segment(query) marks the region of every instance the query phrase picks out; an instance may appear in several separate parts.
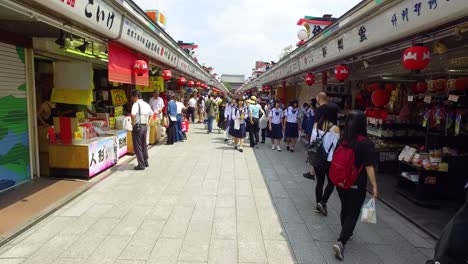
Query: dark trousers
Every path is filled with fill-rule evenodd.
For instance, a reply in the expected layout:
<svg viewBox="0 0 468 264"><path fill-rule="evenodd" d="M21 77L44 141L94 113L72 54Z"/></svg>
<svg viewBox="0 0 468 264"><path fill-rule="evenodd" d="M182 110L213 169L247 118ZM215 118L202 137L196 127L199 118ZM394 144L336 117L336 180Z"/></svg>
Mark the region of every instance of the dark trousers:
<svg viewBox="0 0 468 264"><path fill-rule="evenodd" d="M267 128L263 129L261 129L261 132L262 142L265 142L266 138L266 136Z"/></svg>
<svg viewBox="0 0 468 264"><path fill-rule="evenodd" d="M314 168L315 170L317 182L315 191L316 193L316 201L317 203L322 202L320 203L326 204L333 191L335 187L333 183L331 181L329 177L329 171L331 163L327 161L324 167L320 167ZM324 190L325 179L327 179L327 184Z"/></svg>
<svg viewBox="0 0 468 264"><path fill-rule="evenodd" d="M249 123L249 132L250 146L252 147L258 144L259 142L259 119L257 118L252 118L253 124Z"/></svg>
<svg viewBox="0 0 468 264"><path fill-rule="evenodd" d="M138 166L144 168L146 163L148 159L148 153L146 137L147 131L147 125L140 125L140 129L139 130L134 127L132 131L132 140L136 157L138 162Z"/></svg>
<svg viewBox="0 0 468 264"><path fill-rule="evenodd" d="M191 118L193 124L195 121L195 108L193 107L188 107L187 112L187 119L190 120Z"/></svg>
<svg viewBox="0 0 468 264"><path fill-rule="evenodd" d="M167 144L174 144L175 140L176 133L175 128L176 122L172 121L169 117L168 119L169 121L169 125L167 129Z"/></svg>
<svg viewBox="0 0 468 264"><path fill-rule="evenodd" d="M183 141L184 137L182 130L182 120L183 122L182 114L177 114L177 118L176 133L176 141Z"/></svg>
<svg viewBox="0 0 468 264"><path fill-rule="evenodd" d="M337 188L338 193L341 203L341 215L340 213L341 227L342 227L338 241L345 245L349 239L353 234L354 230L360 214L361 208L365 200L366 194L366 189L346 189Z"/></svg>
<svg viewBox="0 0 468 264"><path fill-rule="evenodd" d="M210 133L212 133L213 126L213 122L215 118L216 117L207 117L207 131Z"/></svg>
<svg viewBox="0 0 468 264"><path fill-rule="evenodd" d="M442 264L446 264L465 263L468 259L468 253L467 249L468 241L468 196L466 201L456 214L447 225L444 229L435 249L435 260L440 262Z"/></svg>

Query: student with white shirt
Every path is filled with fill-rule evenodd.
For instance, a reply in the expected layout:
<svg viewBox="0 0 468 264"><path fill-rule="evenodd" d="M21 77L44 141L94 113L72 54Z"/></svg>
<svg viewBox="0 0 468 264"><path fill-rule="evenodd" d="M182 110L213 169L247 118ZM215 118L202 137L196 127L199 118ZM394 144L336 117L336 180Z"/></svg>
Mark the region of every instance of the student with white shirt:
<svg viewBox="0 0 468 264"><path fill-rule="evenodd" d="M276 100L274 106L275 107L271 109L269 113L269 131L270 131L269 135L272 141L272 150L273 150L277 149L280 153L282 150L280 146L281 139L283 138L283 122L284 113L280 106L281 106L280 100Z"/></svg>
<svg viewBox="0 0 468 264"><path fill-rule="evenodd" d="M327 161L322 167L316 167L314 168L317 181L315 192L316 192L316 212L328 216L327 207L327 202L335 187L329 177L329 170L335 149L336 149L340 136L340 131L339 127L330 121L331 117L330 116L331 112L326 111L322 116L320 121L314 125L312 132L310 144L311 143L321 137L323 143L323 147L328 154ZM312 174L309 171L309 175L303 175L307 178L313 178ZM328 182L324 190L325 178Z"/></svg>
<svg viewBox="0 0 468 264"><path fill-rule="evenodd" d="M176 142L181 141L183 141L185 137L184 133L182 131L182 126L183 118L182 113L184 109L185 111L185 105L181 102L181 98L179 97L176 98L177 113L176 118L177 118L176 131Z"/></svg>
<svg viewBox="0 0 468 264"><path fill-rule="evenodd" d="M164 107L165 106L164 101L159 95L159 91L158 90L154 90L153 95L149 102L150 105L152 110L158 117L160 120L162 117L162 111Z"/></svg>
<svg viewBox="0 0 468 264"><path fill-rule="evenodd" d="M197 104L197 100L195 98L195 94L193 94L190 96L190 100L188 101L187 118L189 121L191 118L193 124L194 122L195 124L195 111Z"/></svg>
<svg viewBox="0 0 468 264"><path fill-rule="evenodd" d="M294 100L290 102L290 106L285 110L285 118L284 122L285 134L287 145L287 150L293 152L294 152L297 139L299 136L299 126L301 114L300 115L300 110L298 107L298 100Z"/></svg>
<svg viewBox="0 0 468 264"><path fill-rule="evenodd" d="M234 98L232 98L230 102L227 105L224 112L224 116L226 121L226 126L225 131L226 129L225 136L225 142L228 142L231 136L229 132L230 131L231 123L231 117L232 109L236 104L236 99Z"/></svg>
<svg viewBox="0 0 468 264"><path fill-rule="evenodd" d="M235 149L237 149L241 152L243 152L243 143L246 136L246 120L249 116L249 111L248 107L244 105L244 101L241 99L236 99L236 105L232 109L231 116L230 133L233 138L234 136Z"/></svg>
<svg viewBox="0 0 468 264"><path fill-rule="evenodd" d="M147 167L149 167L148 158L148 153L146 137L148 128L148 123L153 114L153 112L149 104L148 104L141 99L141 93L137 90L133 90L131 93L131 98L133 102L132 110L131 111L133 128L132 131L132 139L136 156L137 157L138 165L133 169L138 170L143 170Z"/></svg>

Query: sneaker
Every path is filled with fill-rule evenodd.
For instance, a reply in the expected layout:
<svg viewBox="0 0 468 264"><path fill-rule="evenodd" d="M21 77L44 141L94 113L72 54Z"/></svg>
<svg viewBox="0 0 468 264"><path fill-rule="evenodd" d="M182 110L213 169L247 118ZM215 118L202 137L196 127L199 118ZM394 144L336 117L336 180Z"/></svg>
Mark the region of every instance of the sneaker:
<svg viewBox="0 0 468 264"><path fill-rule="evenodd" d="M236 146L235 144L234 149L237 150L238 148L237 144Z"/></svg>
<svg viewBox="0 0 468 264"><path fill-rule="evenodd" d="M224 138L224 142L228 142L228 141L227 137L225 140Z"/></svg>
<svg viewBox="0 0 468 264"><path fill-rule="evenodd" d="M275 150L275 145L273 145L272 148L272 150Z"/></svg>
<svg viewBox="0 0 468 264"><path fill-rule="evenodd" d="M344 260L343 251L344 253L344 247L342 243L338 241L333 247L333 249L335 253L336 258L342 261Z"/></svg>
<svg viewBox="0 0 468 264"><path fill-rule="evenodd" d="M242 154L243 150L242 148L241 148L239 148L239 152L241 152Z"/></svg>
<svg viewBox="0 0 468 264"><path fill-rule="evenodd" d="M290 146L287 146L287 151L290 151Z"/></svg>
<svg viewBox="0 0 468 264"><path fill-rule="evenodd" d="M259 146L258 145L254 146L257 148L255 149L259 149Z"/></svg>
<svg viewBox="0 0 468 264"><path fill-rule="evenodd" d="M149 162L146 160L144 163L144 164L146 168L149 167Z"/></svg>
<svg viewBox="0 0 468 264"><path fill-rule="evenodd" d="M279 147L281 146L277 146L277 150L280 152L283 150Z"/></svg>
<svg viewBox="0 0 468 264"><path fill-rule="evenodd" d="M320 211L318 207L319 206L316 206L314 211L317 213L320 213Z"/></svg>
<svg viewBox="0 0 468 264"><path fill-rule="evenodd" d="M303 173L303 177L308 179L315 180L315 176L313 175L309 172L305 173Z"/></svg>
<svg viewBox="0 0 468 264"><path fill-rule="evenodd" d="M328 214L326 205L322 202L319 202L317 205L317 206L320 211L320 213L324 215L325 216L329 215Z"/></svg>
<svg viewBox="0 0 468 264"><path fill-rule="evenodd" d="M259 143L264 144L265 144L265 141L262 141Z"/></svg>
<svg viewBox="0 0 468 264"><path fill-rule="evenodd" d="M291 147L290 152L294 152L295 151L293 147L292 149Z"/></svg>

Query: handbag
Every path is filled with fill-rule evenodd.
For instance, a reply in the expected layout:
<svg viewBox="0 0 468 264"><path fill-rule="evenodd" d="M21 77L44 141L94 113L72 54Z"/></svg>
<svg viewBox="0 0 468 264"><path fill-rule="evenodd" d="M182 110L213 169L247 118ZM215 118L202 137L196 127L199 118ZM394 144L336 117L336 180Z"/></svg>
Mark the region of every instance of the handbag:
<svg viewBox="0 0 468 264"><path fill-rule="evenodd" d="M140 118L139 122L134 124L132 130L133 132L138 133L140 132L141 128L141 123L140 125L141 119L141 108L139 103L137 103L139 108L138 113L139 118Z"/></svg>
<svg viewBox="0 0 468 264"><path fill-rule="evenodd" d="M316 129L317 136L315 140L311 143L309 148L308 151L308 158L307 162L314 167L324 167L326 163L328 158L328 154L331 150L333 146L333 142L327 152L324 147L323 139L328 132L328 130L321 136L319 136L318 126Z"/></svg>
<svg viewBox="0 0 468 264"><path fill-rule="evenodd" d="M166 127L166 129L169 125L168 122L168 118L165 114L161 120L161 125L162 127Z"/></svg>

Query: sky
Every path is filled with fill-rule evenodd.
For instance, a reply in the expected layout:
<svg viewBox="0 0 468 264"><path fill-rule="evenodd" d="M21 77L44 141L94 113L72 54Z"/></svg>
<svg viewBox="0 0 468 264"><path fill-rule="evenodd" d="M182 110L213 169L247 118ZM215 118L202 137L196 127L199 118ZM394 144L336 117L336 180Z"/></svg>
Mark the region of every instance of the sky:
<svg viewBox="0 0 468 264"><path fill-rule="evenodd" d="M256 60L269 61L277 61L283 49L289 45L295 45L299 40L296 33L302 28L296 24L299 19L305 16L321 16L325 14L331 14L335 17L339 17L360 2L360 0L262 0L134 0L143 10L152 9L158 9L167 17L167 26L166 31L176 40L198 43L199 63L213 67L218 74L245 74L246 78L250 76Z"/></svg>

